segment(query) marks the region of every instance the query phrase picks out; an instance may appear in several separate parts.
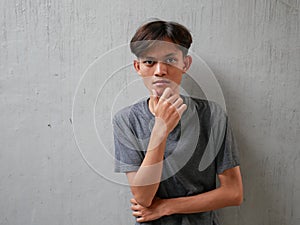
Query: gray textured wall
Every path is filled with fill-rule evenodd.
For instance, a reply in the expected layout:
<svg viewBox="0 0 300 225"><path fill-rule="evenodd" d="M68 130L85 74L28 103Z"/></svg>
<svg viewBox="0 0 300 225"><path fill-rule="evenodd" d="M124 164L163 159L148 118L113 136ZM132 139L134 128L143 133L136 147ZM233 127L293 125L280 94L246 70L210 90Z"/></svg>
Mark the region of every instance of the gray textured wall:
<svg viewBox="0 0 300 225"><path fill-rule="evenodd" d="M194 40L192 50L206 61L217 77L223 90L227 108L240 149L243 177L245 189L245 199L242 206L222 210L221 215L225 225L254 225L293 225L300 224L300 138L299 109L300 103L299 92L300 82L299 1L295 0L191 1L144 1L48 0L40 1L18 0L0 0L0 119L1 123L0 178L0 224L34 224L38 225L79 224L132 224L133 220L129 207L130 194L128 187L115 184L103 178L93 171L83 160L74 140L72 124L72 103L76 87L84 71L96 57L115 47L128 42L137 26L150 17L157 17L168 20L174 20L184 24L193 32Z"/></svg>

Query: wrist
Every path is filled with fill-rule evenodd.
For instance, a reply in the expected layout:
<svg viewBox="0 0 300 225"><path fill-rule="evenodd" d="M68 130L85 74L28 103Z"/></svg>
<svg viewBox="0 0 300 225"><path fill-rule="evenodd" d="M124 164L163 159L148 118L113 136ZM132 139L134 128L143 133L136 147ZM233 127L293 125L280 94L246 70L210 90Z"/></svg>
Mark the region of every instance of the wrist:
<svg viewBox="0 0 300 225"><path fill-rule="evenodd" d="M155 133L155 135L161 138L164 138L168 136L169 132L168 133L166 124L163 119L159 118L160 117L155 117L155 121L152 131L152 133Z"/></svg>
<svg viewBox="0 0 300 225"><path fill-rule="evenodd" d="M164 213L163 211L164 216L168 216L174 214L175 214L174 205L173 199L163 199L163 203L164 207L163 206L164 211Z"/></svg>
<svg viewBox="0 0 300 225"><path fill-rule="evenodd" d="M157 149L163 151L164 151L167 138L166 132L163 126L160 124L155 123L153 128L151 132L150 140L148 146L148 150L152 150Z"/></svg>

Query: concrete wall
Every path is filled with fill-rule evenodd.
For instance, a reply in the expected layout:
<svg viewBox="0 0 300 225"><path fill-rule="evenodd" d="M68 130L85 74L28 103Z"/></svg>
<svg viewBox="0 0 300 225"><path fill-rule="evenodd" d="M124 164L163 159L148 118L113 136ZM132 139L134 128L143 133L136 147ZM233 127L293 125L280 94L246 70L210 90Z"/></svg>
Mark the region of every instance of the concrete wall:
<svg viewBox="0 0 300 225"><path fill-rule="evenodd" d="M128 187L114 183L100 176L84 160L74 139L72 123L72 103L76 88L81 77L85 70L95 58L113 48L128 42L136 28L149 17L157 17L168 20L174 20L184 24L192 31L194 39L192 51L203 58L215 74L223 90L229 116L239 145L245 191L245 199L242 206L221 210L222 220L229 225L269 225L295 225L300 223L300 140L299 116L300 104L299 92L300 84L299 0L183 1L150 1L50 0L40 1L18 0L0 0L0 119L1 123L0 178L0 224L30 224L34 225L83 224L133 224L129 204L130 193ZM98 76L104 78L105 74L100 72Z"/></svg>

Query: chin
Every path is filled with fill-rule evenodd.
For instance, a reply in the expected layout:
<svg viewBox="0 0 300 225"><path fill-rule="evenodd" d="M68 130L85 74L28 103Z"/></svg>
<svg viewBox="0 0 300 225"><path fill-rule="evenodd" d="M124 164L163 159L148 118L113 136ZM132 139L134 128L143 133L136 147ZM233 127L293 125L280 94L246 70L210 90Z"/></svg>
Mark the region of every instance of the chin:
<svg viewBox="0 0 300 225"><path fill-rule="evenodd" d="M155 89L155 90L160 98L160 95L161 97L166 87L164 88L152 88Z"/></svg>

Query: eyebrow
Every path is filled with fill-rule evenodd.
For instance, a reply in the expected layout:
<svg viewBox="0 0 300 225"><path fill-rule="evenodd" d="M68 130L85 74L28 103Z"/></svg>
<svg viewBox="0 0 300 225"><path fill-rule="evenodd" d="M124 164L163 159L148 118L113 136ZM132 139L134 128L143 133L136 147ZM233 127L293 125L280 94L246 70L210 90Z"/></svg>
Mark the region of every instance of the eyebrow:
<svg viewBox="0 0 300 225"><path fill-rule="evenodd" d="M176 56L176 53L171 53L164 56L165 57Z"/></svg>
<svg viewBox="0 0 300 225"><path fill-rule="evenodd" d="M141 57L141 59L156 60L156 58L151 56L143 56L145 57ZM176 53L170 53L162 57L165 58L172 56L176 56Z"/></svg>

